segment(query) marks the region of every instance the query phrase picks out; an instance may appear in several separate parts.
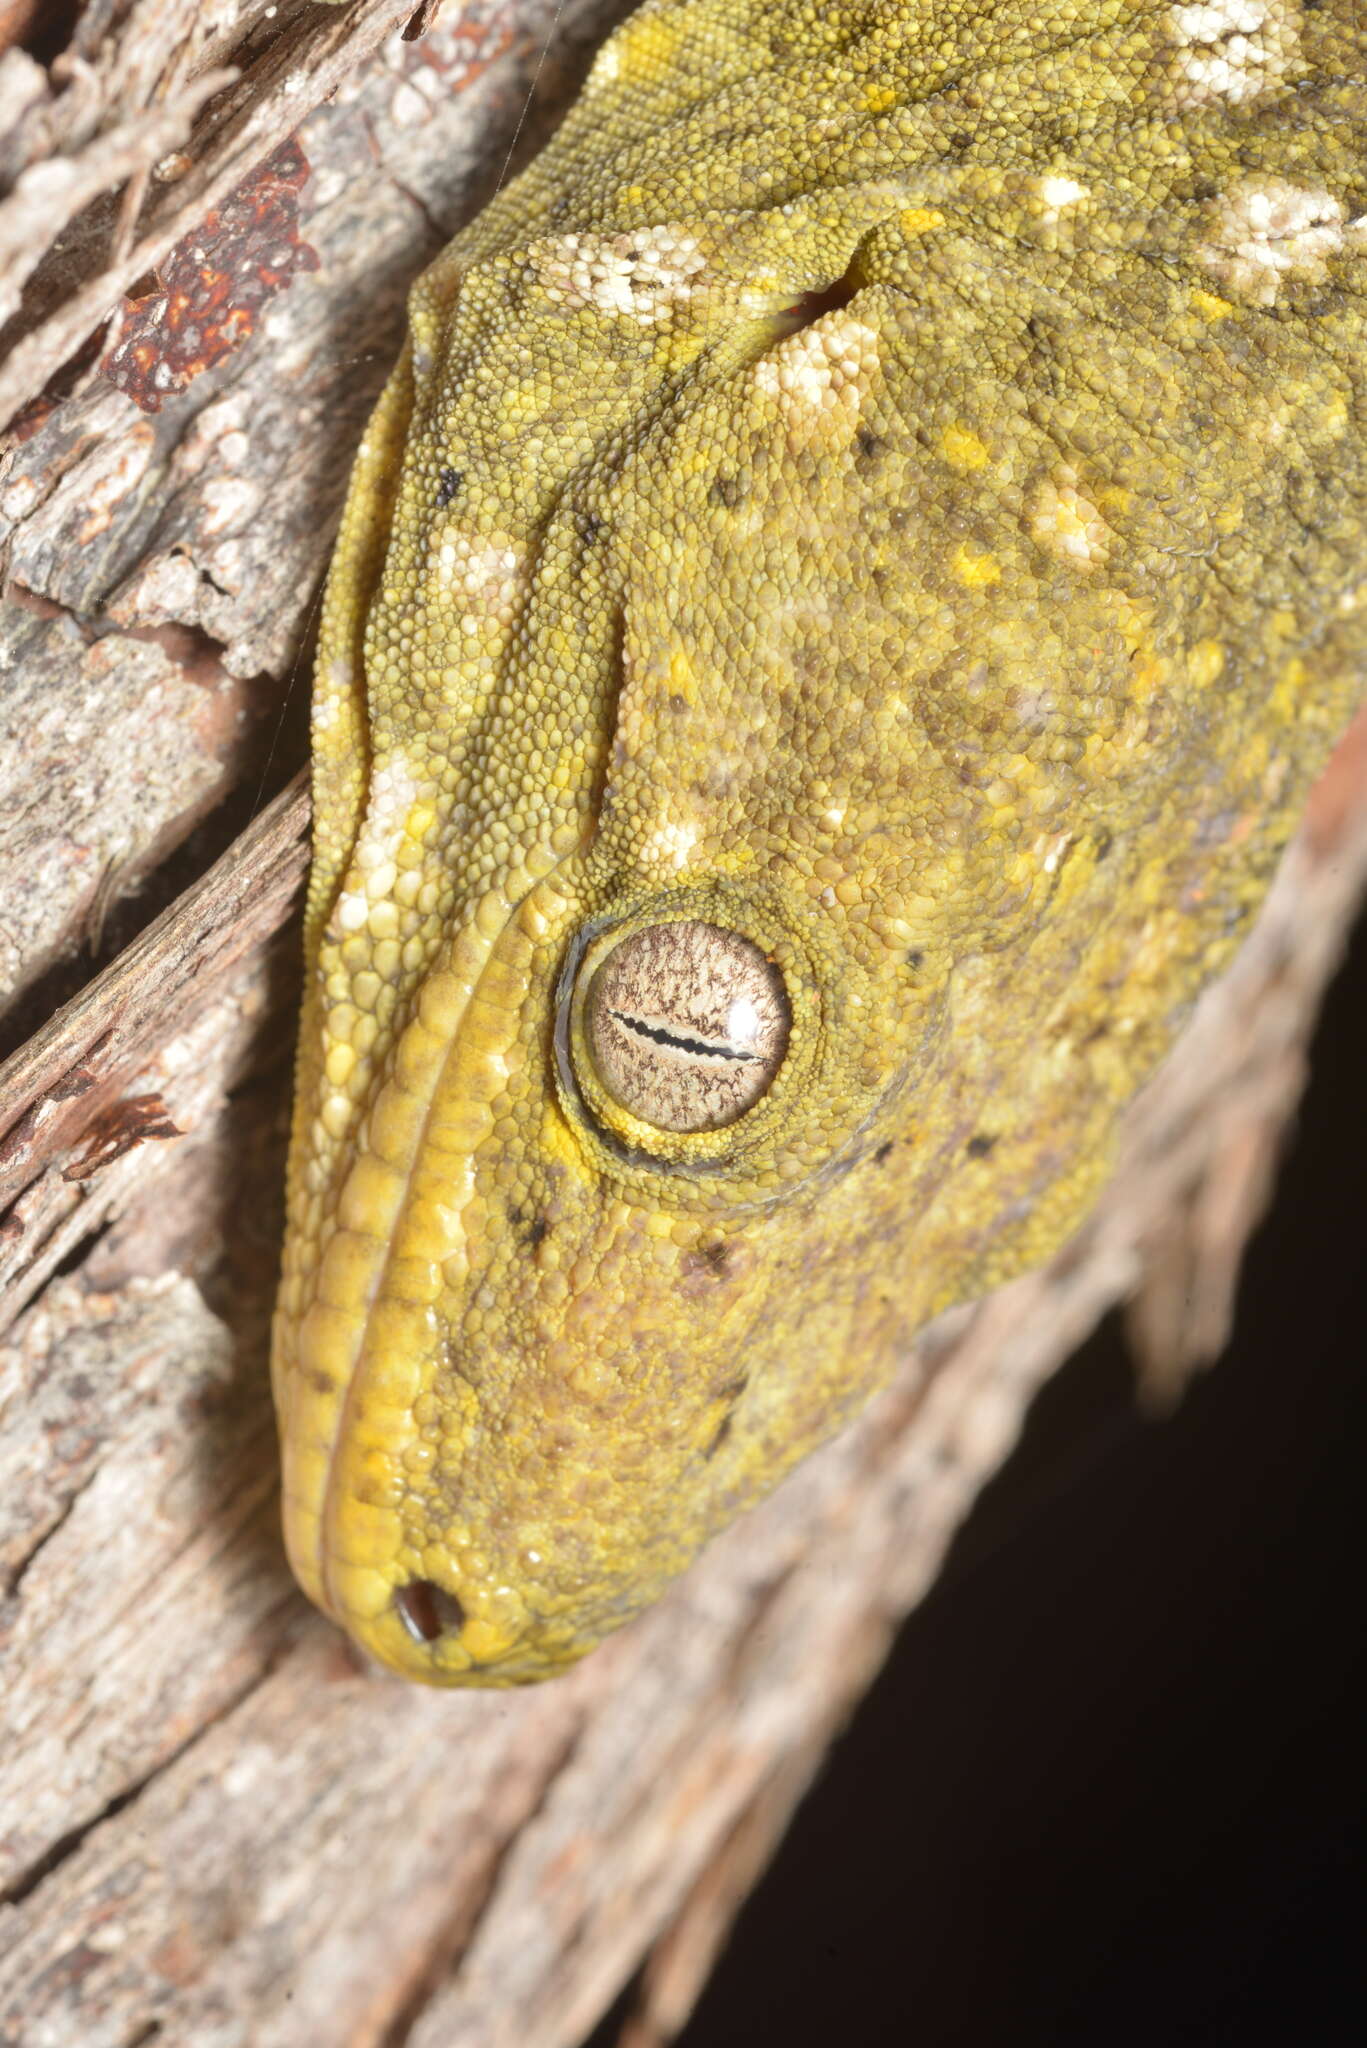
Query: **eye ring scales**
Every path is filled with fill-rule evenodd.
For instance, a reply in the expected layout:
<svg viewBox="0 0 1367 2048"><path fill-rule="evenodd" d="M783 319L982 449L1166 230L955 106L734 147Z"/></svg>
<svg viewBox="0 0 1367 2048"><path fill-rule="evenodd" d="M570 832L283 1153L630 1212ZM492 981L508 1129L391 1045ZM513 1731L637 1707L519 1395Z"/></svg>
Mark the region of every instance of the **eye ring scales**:
<svg viewBox="0 0 1367 2048"><path fill-rule="evenodd" d="M756 944L736 931L697 920L682 920L639 928L614 948L594 973L586 1004L587 1041L598 1077L615 1102L632 1115L663 1130L680 1133L715 1130L739 1120L769 1088L786 1054L792 1014L782 975Z"/></svg>

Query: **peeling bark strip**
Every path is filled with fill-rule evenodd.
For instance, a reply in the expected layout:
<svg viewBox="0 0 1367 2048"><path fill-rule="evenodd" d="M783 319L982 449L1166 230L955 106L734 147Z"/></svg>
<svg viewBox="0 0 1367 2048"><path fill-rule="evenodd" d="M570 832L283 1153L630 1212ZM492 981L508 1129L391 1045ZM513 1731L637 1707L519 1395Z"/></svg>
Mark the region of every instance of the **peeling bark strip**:
<svg viewBox="0 0 1367 2048"><path fill-rule="evenodd" d="M306 861L307 797L299 779L234 844L218 864L0 1069L0 1202L12 1201L30 1179L100 1132L112 1092L128 1084L155 1046L172 1037L243 957L261 951L293 912Z"/></svg>
<svg viewBox="0 0 1367 2048"><path fill-rule="evenodd" d="M1214 1349L1267 1169L1299 1092L1304 1043L1367 868L1367 723L1339 751L1251 945L1132 1119L1124 1169L1095 1220L1055 1266L928 1334L899 1384L851 1431L717 1546L646 1620L549 1690L506 1698L432 1696L363 1672L294 1591L281 1556L264 1334L273 1280L294 936L288 925L304 863L305 799L297 782L0 1070L0 1301L11 1335L0 1351L0 2048L161 2041L203 2048L574 2048L649 1952L637 2042L662 2042L685 2016L732 1910L980 1485L1008 1451L1031 1393L1109 1304L1129 1292L1154 1367ZM45 390L144 275L171 266L296 130L313 175L296 191L300 236L317 251L243 342L143 412L88 359L0 462L0 534L10 586L0 698L14 773L0 801L0 979L18 991L73 955L108 882L191 859L190 828L236 784L249 810L261 768L234 736L276 720L306 628L353 442L397 340L404 289L502 167L555 0L363 0L327 9L306 0L135 0L74 9L71 48L48 72L23 43L47 11L0 5L0 257L16 314L0 342L5 407ZM583 3L559 16L550 65L562 101L618 5Z"/></svg>
<svg viewBox="0 0 1367 2048"><path fill-rule="evenodd" d="M150 1140L162 1150L204 1122L241 1069L243 1031L258 1030L269 944L293 915L306 865L307 797L298 778L208 873L0 1068L0 1332L76 1245L92 1238L170 1163L149 1170L145 1155Z"/></svg>

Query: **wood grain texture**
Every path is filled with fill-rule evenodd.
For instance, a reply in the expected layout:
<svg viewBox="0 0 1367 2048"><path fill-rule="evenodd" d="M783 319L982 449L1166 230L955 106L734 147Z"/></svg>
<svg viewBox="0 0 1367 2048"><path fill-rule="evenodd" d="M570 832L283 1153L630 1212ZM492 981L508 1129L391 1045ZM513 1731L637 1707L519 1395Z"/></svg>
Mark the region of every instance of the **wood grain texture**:
<svg viewBox="0 0 1367 2048"><path fill-rule="evenodd" d="M1253 939L1130 1118L1122 1169L1097 1214L1053 1267L936 1326L876 1407L707 1555L646 1619L552 1687L510 1696L430 1696L365 1670L293 1590L280 1554L265 1341L275 1254L305 801L297 783L197 864L205 820L250 810L269 731L302 643L352 444L397 334L403 286L499 173L551 8L444 8L431 38L380 42L413 8L168 7L142 0L61 92L16 43L0 57L0 207L26 164L85 159L175 83L235 66L238 98L184 123L191 166L128 227L106 185L77 244L106 251L40 302L21 278L34 318L0 375L26 399L63 367L125 288L292 130L310 161L299 228L321 259L273 300L245 346L146 414L89 366L9 447L0 483L13 635L24 665L0 677L11 725L0 871L13 994L43 992L59 965L72 995L0 1068L0 1289L9 1334L0 1361L0 2040L10 2048L98 2048L159 2038L195 2048L413 2043L413 2048L572 2048L652 1950L632 2042L665 2042L684 2016L733 1909L981 1486L1009 1452L1032 1394L1110 1304L1127 1296L1157 1400L1218 1344L1235 1272L1303 1078L1305 1040L1367 875L1367 726L1342 745ZM135 928L114 958L87 957L92 913L112 861ZM572 10L570 53L542 74L563 98L603 7ZM158 879L174 900L136 929Z"/></svg>
<svg viewBox="0 0 1367 2048"><path fill-rule="evenodd" d="M250 1063L270 993L271 942L294 911L306 866L307 797L298 777L204 876L0 1068L0 1202L7 1206L0 1232L0 1329L80 1239L93 1235L159 1172L157 1149L122 1142L132 1106L158 1102L171 1128L160 1141L188 1136L222 1108L227 1092Z"/></svg>

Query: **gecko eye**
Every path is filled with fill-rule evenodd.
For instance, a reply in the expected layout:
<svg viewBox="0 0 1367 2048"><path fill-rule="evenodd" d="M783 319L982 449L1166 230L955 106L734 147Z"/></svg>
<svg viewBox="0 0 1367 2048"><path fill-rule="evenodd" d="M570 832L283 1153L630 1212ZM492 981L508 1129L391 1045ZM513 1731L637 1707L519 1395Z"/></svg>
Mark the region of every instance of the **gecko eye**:
<svg viewBox="0 0 1367 2048"><path fill-rule="evenodd" d="M782 976L757 946L738 933L702 921L679 921L639 929L614 949L594 973L585 1008L588 1044L601 1082L622 1109L666 1131L695 1132L716 1129L737 1120L766 1092L784 1058L792 1018Z"/></svg>

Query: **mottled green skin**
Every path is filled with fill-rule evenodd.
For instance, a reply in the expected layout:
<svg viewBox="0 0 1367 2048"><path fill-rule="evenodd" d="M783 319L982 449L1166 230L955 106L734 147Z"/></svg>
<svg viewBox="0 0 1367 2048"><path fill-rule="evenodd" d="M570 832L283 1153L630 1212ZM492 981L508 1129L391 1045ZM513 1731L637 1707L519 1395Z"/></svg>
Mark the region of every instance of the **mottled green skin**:
<svg viewBox="0 0 1367 2048"><path fill-rule="evenodd" d="M415 287L409 345L361 450L329 587L316 697L316 839L287 1257L275 1356L291 1558L305 1588L379 1658L430 1683L519 1683L560 1669L651 1599L711 1535L854 1412L887 1377L928 1315L1046 1257L1081 1220L1105 1172L1116 1119L1242 931L1363 675L1367 60L1358 2L969 0L877 5L654 0L609 42L558 139ZM594 1077L583 1039L582 989L624 930L695 917L748 934L782 969L793 1011L791 1046L768 1094L726 1129L667 1135L628 1116Z"/></svg>

